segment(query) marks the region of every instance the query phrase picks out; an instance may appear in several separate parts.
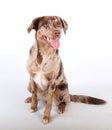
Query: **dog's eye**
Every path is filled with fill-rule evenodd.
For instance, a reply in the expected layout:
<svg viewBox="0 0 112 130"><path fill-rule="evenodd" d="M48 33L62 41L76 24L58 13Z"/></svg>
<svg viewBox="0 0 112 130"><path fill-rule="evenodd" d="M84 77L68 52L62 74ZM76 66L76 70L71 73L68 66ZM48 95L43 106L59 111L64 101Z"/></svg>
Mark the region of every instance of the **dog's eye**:
<svg viewBox="0 0 112 130"><path fill-rule="evenodd" d="M58 23L57 26L58 28L62 28L62 24Z"/></svg>
<svg viewBox="0 0 112 130"><path fill-rule="evenodd" d="M45 31L45 28L43 27L42 26L40 30L43 32Z"/></svg>

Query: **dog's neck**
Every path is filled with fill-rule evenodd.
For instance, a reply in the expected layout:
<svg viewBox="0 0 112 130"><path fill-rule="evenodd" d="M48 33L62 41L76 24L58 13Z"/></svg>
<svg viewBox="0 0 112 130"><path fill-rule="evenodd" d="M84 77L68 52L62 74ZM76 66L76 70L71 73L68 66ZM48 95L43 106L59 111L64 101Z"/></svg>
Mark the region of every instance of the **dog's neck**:
<svg viewBox="0 0 112 130"><path fill-rule="evenodd" d="M54 53L57 53L58 55L58 48L57 50L53 48L47 44L39 40L36 40L37 45L37 49L38 53L41 53L41 55L48 56Z"/></svg>

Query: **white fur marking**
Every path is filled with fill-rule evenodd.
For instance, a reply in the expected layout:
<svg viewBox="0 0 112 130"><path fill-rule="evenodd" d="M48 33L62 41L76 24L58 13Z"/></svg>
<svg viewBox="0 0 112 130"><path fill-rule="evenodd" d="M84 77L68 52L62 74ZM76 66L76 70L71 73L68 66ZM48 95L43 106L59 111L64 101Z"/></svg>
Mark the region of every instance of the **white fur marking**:
<svg viewBox="0 0 112 130"><path fill-rule="evenodd" d="M45 90L48 84L48 82L45 77L43 73L41 72L40 72L37 74L36 75L34 79L34 81L35 81L37 85L39 85L40 88L44 90L44 88Z"/></svg>

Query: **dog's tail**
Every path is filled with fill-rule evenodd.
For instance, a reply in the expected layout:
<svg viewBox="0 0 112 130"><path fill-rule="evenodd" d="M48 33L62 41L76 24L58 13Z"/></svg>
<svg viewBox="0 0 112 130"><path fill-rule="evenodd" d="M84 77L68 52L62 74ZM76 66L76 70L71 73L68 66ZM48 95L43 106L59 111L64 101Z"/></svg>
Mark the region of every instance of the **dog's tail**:
<svg viewBox="0 0 112 130"><path fill-rule="evenodd" d="M89 96L79 95L71 95L70 93L70 100L73 102L77 102L81 103L90 104L99 105L104 104L107 102L105 100L93 97Z"/></svg>

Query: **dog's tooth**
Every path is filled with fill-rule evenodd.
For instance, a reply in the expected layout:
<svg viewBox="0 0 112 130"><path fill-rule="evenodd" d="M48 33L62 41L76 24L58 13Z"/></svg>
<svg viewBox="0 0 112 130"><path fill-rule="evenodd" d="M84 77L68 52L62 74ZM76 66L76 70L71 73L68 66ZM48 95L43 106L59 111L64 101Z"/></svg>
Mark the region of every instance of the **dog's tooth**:
<svg viewBox="0 0 112 130"><path fill-rule="evenodd" d="M48 42L49 40L49 38L47 37Z"/></svg>

